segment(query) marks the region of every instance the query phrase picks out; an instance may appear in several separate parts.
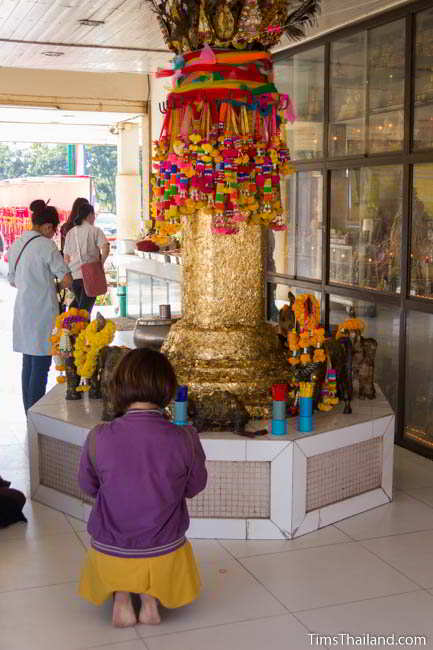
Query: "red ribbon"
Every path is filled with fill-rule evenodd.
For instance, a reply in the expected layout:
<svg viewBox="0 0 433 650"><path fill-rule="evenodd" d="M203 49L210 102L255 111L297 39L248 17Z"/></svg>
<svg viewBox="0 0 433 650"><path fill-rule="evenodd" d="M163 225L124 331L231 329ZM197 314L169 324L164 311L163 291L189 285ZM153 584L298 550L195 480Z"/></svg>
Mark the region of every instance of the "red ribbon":
<svg viewBox="0 0 433 650"><path fill-rule="evenodd" d="M185 75L186 79L184 83L188 83L187 79L189 75L195 72L219 72L226 73L225 78L230 79L236 79L248 81L255 81L264 83L268 83L268 79L267 75L262 75L255 66L248 65L243 68L242 66L236 67L226 64L213 64L197 63L183 69L183 74Z"/></svg>

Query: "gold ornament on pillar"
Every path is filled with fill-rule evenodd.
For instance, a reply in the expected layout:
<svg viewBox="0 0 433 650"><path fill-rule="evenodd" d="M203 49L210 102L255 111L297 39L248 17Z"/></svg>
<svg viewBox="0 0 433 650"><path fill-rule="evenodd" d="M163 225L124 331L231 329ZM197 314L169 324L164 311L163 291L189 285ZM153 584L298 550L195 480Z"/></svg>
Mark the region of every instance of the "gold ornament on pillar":
<svg viewBox="0 0 433 650"><path fill-rule="evenodd" d="M251 416L266 416L269 399L269 388L272 384L288 381L289 369L274 328L264 322L265 229L259 225L249 226L242 224L237 235L230 237L221 237L212 233L210 226L211 215L201 214L199 219L186 222L183 234L184 297L183 318L171 328L163 349L175 366L179 383L188 384L193 397L203 399L213 391L230 391L240 398Z"/></svg>

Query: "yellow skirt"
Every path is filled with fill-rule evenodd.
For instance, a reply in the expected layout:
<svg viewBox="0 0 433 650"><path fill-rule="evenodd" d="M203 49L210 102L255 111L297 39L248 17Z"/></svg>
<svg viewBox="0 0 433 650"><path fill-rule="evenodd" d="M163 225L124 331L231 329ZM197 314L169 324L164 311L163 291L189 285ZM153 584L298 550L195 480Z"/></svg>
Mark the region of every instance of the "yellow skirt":
<svg viewBox="0 0 433 650"><path fill-rule="evenodd" d="M145 558L123 558L107 555L90 548L83 567L78 591L80 596L96 605L100 605L116 591L123 591L140 594L148 594L159 600L164 607L171 608L176 608L190 603L198 597L200 589L200 578L198 569L190 543L186 541L184 545L171 553L155 557Z"/></svg>

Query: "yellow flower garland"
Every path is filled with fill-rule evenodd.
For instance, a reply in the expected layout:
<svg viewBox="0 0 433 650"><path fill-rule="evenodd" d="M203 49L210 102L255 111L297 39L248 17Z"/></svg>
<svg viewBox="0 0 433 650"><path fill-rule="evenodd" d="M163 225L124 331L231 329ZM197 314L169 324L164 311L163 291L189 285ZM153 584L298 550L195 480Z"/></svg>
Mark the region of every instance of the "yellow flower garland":
<svg viewBox="0 0 433 650"><path fill-rule="evenodd" d="M338 330L336 334L336 339L337 339L344 335L344 331L357 331L362 332L365 327L363 320L358 318L351 318L353 319L348 319L339 325Z"/></svg>
<svg viewBox="0 0 433 650"><path fill-rule="evenodd" d="M97 364L97 358L99 353L102 348L110 344L113 340L116 328L113 321L107 320L104 327L101 331L97 331L98 321L94 319L79 335L76 341L75 348L73 353L78 374L83 378L89 379L94 374Z"/></svg>

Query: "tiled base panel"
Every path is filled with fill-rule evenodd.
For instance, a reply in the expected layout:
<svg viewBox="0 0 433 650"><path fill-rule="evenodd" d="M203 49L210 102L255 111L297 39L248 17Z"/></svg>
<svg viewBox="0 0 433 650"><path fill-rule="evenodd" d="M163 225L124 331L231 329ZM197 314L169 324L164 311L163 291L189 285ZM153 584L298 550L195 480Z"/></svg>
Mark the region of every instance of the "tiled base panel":
<svg viewBox="0 0 433 650"><path fill-rule="evenodd" d="M205 490L189 502L191 525L188 533L189 537L255 539L288 539L308 533L352 515L391 501L394 417L389 415L369 422L292 440L282 439L242 440L225 436L218 440L218 433L202 440L206 453L209 481ZM32 492L35 499L79 518L88 519L92 501L80 491L76 479L81 446L70 442L71 432L67 432L64 440L42 433L45 419L35 415L29 417L30 449L32 464Z"/></svg>

